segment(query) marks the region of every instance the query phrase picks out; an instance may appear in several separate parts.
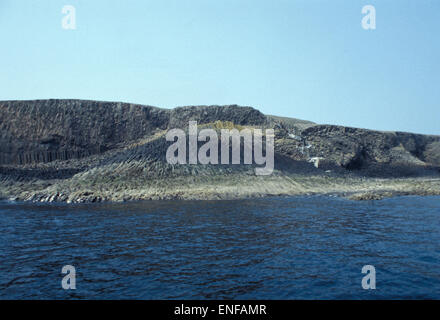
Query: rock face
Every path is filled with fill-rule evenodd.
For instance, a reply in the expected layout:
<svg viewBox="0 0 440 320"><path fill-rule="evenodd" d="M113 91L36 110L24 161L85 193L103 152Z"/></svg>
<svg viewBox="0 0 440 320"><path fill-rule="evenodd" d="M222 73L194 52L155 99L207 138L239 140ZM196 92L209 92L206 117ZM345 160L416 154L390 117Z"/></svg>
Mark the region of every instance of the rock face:
<svg viewBox="0 0 440 320"><path fill-rule="evenodd" d="M371 197L361 194L355 198L375 198L376 178L390 179L380 183L382 195L393 194L440 194L440 136L435 136L398 132L384 132L331 125L320 125L304 120L265 115L252 107L226 106L197 106L179 107L171 110L128 103L75 100L37 100L33 101L0 101L0 197L37 201L87 201L172 198L229 198L237 195L254 196L269 194L292 194L310 192L355 192L359 189L369 190ZM275 170L272 176L264 179L254 177L252 167L241 165L169 165L164 158L169 144L164 137L167 130L174 128L187 129L189 120L196 120L198 124L218 129L225 125L240 128L273 128L275 132ZM397 187L392 178L420 178L425 180L400 182Z"/></svg>
<svg viewBox="0 0 440 320"><path fill-rule="evenodd" d="M8 101L0 102L0 164L18 165L81 158L119 148L143 138L153 135L156 131L174 128L187 128L189 120L195 120L200 124L213 123L217 121L228 121L244 126L274 127L278 138L277 151L295 160L308 160L313 157L322 157L325 161L350 170L364 168L371 164L395 164L440 166L440 137L400 132L385 132L330 125L317 125L307 121L264 115L257 110L250 107L228 106L199 106L179 107L171 110L126 103L77 100L36 100L34 101Z"/></svg>
<svg viewBox="0 0 440 320"><path fill-rule="evenodd" d="M201 124L206 123L212 123L216 121L230 121L238 125L255 125L264 126L267 121L266 116L256 109L249 107L240 107L236 105L231 105L229 106L197 106L179 107L170 111L170 114L168 128L186 128L190 120L196 121Z"/></svg>
<svg viewBox="0 0 440 320"><path fill-rule="evenodd" d="M188 126L188 120L195 120L201 123L207 123L219 120L228 120L238 124L262 125L266 122L266 118L261 112L249 107L226 106L194 107L182 107L171 110L133 104L123 103L74 100L37 100L35 101L8 101L0 102L0 164L25 164L85 157L94 154L98 154L151 135L157 130L164 130L168 128L184 128Z"/></svg>
<svg viewBox="0 0 440 320"><path fill-rule="evenodd" d="M399 132L382 132L338 126L324 125L310 127L303 131L302 135L308 142L314 146L314 155L323 157L329 161L348 169L359 169L375 163L393 165L404 164L418 166L428 165L435 166L440 166L439 160L436 156L440 139L440 136L432 136Z"/></svg>
<svg viewBox="0 0 440 320"><path fill-rule="evenodd" d="M14 101L0 102L0 164L21 164L37 162L49 162L55 160L66 160L103 152L113 148L120 143L124 143L139 139L157 128L166 128L169 118L169 112L153 107L129 104L72 100L39 100L35 101Z"/></svg>

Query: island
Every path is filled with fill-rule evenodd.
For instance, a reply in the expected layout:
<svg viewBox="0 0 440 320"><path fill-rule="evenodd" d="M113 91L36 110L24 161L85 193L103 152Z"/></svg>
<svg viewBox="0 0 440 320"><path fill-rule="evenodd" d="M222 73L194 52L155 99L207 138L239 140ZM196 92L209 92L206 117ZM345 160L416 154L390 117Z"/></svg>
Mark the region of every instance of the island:
<svg viewBox="0 0 440 320"><path fill-rule="evenodd" d="M264 114L254 108L234 105L220 106L187 106L168 109L129 103L66 99L23 101L0 101L0 198L16 201L81 203L87 202L185 199L200 200L235 199L270 196L311 195L317 194L338 196L356 200L372 200L401 195L440 195L440 136L398 132L386 132L325 124L317 124L309 121ZM169 163L166 158L167 150L172 143L165 138L168 131L175 128L187 130L189 121L196 121L199 129L208 128L220 131L224 129L274 130L274 168L270 175L255 175L256 163L247 164L242 161L238 164Z"/></svg>

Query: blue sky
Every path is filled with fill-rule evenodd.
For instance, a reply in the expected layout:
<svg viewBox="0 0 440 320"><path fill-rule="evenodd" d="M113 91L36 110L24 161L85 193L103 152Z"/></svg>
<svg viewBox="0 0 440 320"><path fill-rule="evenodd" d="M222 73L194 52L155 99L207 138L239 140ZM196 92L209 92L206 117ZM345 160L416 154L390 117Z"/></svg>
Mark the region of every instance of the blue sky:
<svg viewBox="0 0 440 320"><path fill-rule="evenodd" d="M183 105L234 104L253 106L265 113L311 120L320 123L328 123L383 130L393 130L440 134L440 1L432 0L331 1L327 0L158 0L152 1L138 0L0 0L0 100L21 99L73 98L131 102L170 108ZM362 7L370 3L376 7L376 30L365 30L361 27ZM61 29L62 8L65 4L76 7L76 30Z"/></svg>

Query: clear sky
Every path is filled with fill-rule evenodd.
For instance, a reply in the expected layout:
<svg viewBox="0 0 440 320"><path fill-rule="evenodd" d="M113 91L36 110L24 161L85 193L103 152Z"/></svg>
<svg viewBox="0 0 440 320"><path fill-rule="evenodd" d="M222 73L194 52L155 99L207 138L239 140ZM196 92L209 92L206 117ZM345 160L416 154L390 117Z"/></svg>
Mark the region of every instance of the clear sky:
<svg viewBox="0 0 440 320"><path fill-rule="evenodd" d="M21 99L73 98L131 102L169 108L182 105L233 104L253 106L265 113L311 120L320 123L328 123L383 130L393 130L440 134L440 0L345 0L341 1L317 0L110 0L0 0L0 100ZM361 27L362 7L369 4L376 7L376 30L365 30ZM61 27L63 5L73 5L76 9L76 30L66 30Z"/></svg>

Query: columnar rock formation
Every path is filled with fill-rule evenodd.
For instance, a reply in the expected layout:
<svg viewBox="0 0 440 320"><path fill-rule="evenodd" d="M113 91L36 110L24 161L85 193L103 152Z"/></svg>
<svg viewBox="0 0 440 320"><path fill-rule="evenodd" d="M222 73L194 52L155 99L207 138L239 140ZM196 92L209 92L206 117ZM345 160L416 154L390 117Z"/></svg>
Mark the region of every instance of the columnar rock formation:
<svg viewBox="0 0 440 320"><path fill-rule="evenodd" d="M353 179L380 178L421 178L431 182L439 178L440 158L440 137L400 132L384 132L331 125L319 125L308 121L265 115L252 107L226 106L203 106L179 107L172 110L127 103L74 100L37 100L33 101L0 101L0 196L22 199L53 199L60 201L76 198L72 194L82 194L83 187L96 198L104 200L120 199L121 189L125 186L129 199L161 198L161 192L171 197L192 198L187 194L197 194L197 185L182 190L177 187L188 177L211 190L206 198L218 196L227 198L248 178L253 187L241 186L238 195L248 196L270 194L292 194L304 192L325 192L325 188L309 185L310 177L319 177L330 186L339 183L341 192L356 192L356 184ZM242 165L190 165L178 166L166 164L165 153L169 143L165 139L166 131L173 128L187 128L189 120L196 120L200 126L218 128L225 124L242 128L273 128L275 132L275 171L273 176L263 180L249 177L249 168ZM430 185L425 194L440 194L440 189ZM311 159L319 159L318 169L311 163ZM107 195L97 196L101 192Z"/></svg>

